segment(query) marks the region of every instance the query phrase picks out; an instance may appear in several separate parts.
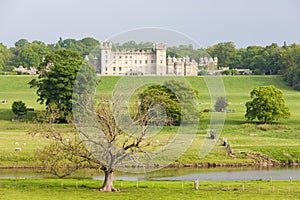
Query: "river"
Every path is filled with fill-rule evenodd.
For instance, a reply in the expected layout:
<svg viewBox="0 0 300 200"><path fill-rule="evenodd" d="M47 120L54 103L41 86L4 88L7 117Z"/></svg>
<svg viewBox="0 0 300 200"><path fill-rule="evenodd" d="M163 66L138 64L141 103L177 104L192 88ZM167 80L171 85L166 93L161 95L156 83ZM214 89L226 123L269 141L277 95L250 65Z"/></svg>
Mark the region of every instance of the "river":
<svg viewBox="0 0 300 200"><path fill-rule="evenodd" d="M144 174L131 174L119 172L116 172L114 179L117 180L169 180L186 181L198 179L201 180L257 180L261 179L264 180L268 180L271 178L274 180L289 180L291 176L292 180L300 180L300 167L295 167L293 168L263 168L259 169L255 168L210 168L206 169L200 168L167 168L152 172ZM0 179L3 178L53 178L53 176L45 173L32 170L16 169L0 169ZM74 177L87 178L92 178L96 180L104 178L99 172L91 176L89 171L83 169L82 171L74 175Z"/></svg>

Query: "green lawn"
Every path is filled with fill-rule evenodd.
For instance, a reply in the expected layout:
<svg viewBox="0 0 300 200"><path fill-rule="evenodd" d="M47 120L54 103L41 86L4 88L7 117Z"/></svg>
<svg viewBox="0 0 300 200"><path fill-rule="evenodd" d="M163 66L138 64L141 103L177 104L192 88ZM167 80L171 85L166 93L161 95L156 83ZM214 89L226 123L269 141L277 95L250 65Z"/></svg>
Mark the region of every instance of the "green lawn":
<svg viewBox="0 0 300 200"><path fill-rule="evenodd" d="M56 179L2 179L0 182L0 200L20 199L25 200L40 200L57 199L62 200L85 199L89 200L94 199L171 199L222 199L271 199L290 199L300 199L300 181L293 181L292 184L288 181L259 181L209 181L199 182L199 190L194 190L192 181L187 181L183 182L179 181L117 181L113 184L123 192L109 193L105 193L96 191L100 186L102 181L83 179L79 180L73 179L66 179L62 180Z"/></svg>
<svg viewBox="0 0 300 200"><path fill-rule="evenodd" d="M300 116L300 93L285 85L280 76L225 76L222 77L229 103L228 109L234 109L236 113L227 113L225 123L221 137L227 138L233 149L235 157L228 156L224 147L218 143L211 152L204 158L199 158L199 152L206 135L206 131L209 123L210 114L204 113L200 121L198 132L192 144L184 154L174 162L179 163L230 163L253 162L255 159L245 156L244 152L260 152L277 160L286 161L298 161L300 158L300 126L299 122ZM0 76L0 100L4 99L8 100L8 104L0 104L0 166L25 166L23 165L35 166L37 163L33 155L36 148L41 148L46 142L38 137L33 138L26 134L28 131L28 125L36 113L29 113L26 117L29 122L12 122L11 120L14 116L11 110L11 105L13 101L20 100L24 101L28 107L33 107L37 111L45 107L36 102L37 96L34 89L29 88L28 82L35 77L31 76ZM281 121L270 125L259 125L246 123L244 116L245 112L245 102L249 100L249 93L255 87L264 85L274 85L283 91L286 102L291 111L291 115L290 119ZM200 106L201 110L213 107L203 77L186 77L194 89L197 89L200 93ZM118 81L122 77L101 77L97 93L110 95ZM177 128L168 128L156 136L158 140L163 141L171 134L175 133ZM22 151L15 151L16 146L15 142L22 144L27 143L21 147ZM144 77L148 79L152 79L155 77Z"/></svg>

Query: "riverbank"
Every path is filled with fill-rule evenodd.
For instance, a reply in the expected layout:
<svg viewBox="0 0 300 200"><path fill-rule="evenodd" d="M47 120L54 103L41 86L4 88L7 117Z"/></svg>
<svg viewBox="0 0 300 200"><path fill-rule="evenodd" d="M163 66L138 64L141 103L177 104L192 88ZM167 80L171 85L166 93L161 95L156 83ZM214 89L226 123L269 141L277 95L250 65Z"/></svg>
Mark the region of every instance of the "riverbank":
<svg viewBox="0 0 300 200"><path fill-rule="evenodd" d="M251 167L291 167L295 166L296 167L300 166L300 164L297 160L297 162L287 161L289 162L274 161L276 162L256 162L250 163L252 162L238 163L200 163L180 164L176 163L167 165L160 165L158 164L146 166L140 166L140 168L156 169L163 168L202 168L206 169L211 168L230 168ZM44 170L44 167L40 166L29 166L31 165L25 166L21 166L17 165L19 166L0 166L0 169L29 169ZM131 168L131 166L127 166L123 168Z"/></svg>

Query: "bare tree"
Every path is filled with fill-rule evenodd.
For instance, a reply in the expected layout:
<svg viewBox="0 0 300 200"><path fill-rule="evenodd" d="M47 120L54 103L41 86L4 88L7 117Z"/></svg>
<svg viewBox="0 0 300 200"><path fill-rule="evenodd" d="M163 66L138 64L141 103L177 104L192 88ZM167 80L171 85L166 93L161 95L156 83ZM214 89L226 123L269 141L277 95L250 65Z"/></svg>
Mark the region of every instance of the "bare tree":
<svg viewBox="0 0 300 200"><path fill-rule="evenodd" d="M76 118L76 124L74 121L70 122L70 127L62 129L55 123L58 118L59 112L55 107L51 107L48 111L44 113L40 119L44 123L39 123L32 129L31 134L36 135L38 134L52 141L41 150L37 154L43 165L49 172L61 178L69 175L79 169L88 167L101 169L104 173L104 182L99 191L119 191L113 185L113 172L118 168L134 163L139 166L143 166L147 163L147 159L151 159L151 152L147 152L145 149L152 144L150 139L147 140L146 134L151 120L157 121L157 118L153 119L147 113L142 115L139 112L131 113L130 119L124 119L122 111L118 105L118 101L110 101L101 99L93 112L89 109L82 110L82 115ZM83 105L87 108L90 106Z"/></svg>
<svg viewBox="0 0 300 200"><path fill-rule="evenodd" d="M95 110L97 118L96 124L89 123L88 129L92 130L88 132L86 129L78 128L83 142L91 154L99 160L101 160L101 168L106 176L101 190L106 191L113 191L117 190L113 186L112 182L113 178L113 173L116 167L124 166L127 163L138 163L142 165L139 154L149 154L143 149L151 144L145 141L149 122L151 119L148 114L141 115L140 113L131 113L132 115L128 120L123 115L123 110L127 110L129 108L119 108L119 101L106 101L104 100L99 103ZM77 123L77 125L86 125L86 123L83 124Z"/></svg>

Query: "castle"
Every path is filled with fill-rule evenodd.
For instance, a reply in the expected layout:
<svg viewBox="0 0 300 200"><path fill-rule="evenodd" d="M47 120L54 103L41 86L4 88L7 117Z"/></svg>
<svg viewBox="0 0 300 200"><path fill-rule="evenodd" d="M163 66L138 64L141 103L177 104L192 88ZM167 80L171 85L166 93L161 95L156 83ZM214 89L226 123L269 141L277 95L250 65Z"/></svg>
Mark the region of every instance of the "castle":
<svg viewBox="0 0 300 200"><path fill-rule="evenodd" d="M100 44L100 58L99 65L96 71L102 75L145 75L149 76L154 75L169 76L167 75L190 76L197 76L198 70L198 63L194 60L192 60L188 57L184 57L178 58L167 56L167 46L161 43L153 44L153 49L129 51L125 50L120 50L112 51L112 42L104 42ZM199 65L217 65L217 58L214 59L210 58L200 58Z"/></svg>

